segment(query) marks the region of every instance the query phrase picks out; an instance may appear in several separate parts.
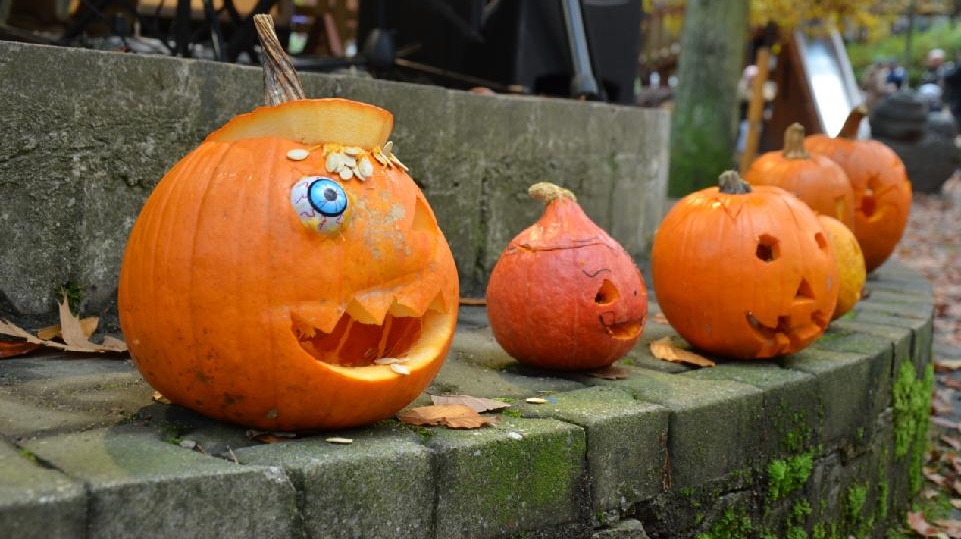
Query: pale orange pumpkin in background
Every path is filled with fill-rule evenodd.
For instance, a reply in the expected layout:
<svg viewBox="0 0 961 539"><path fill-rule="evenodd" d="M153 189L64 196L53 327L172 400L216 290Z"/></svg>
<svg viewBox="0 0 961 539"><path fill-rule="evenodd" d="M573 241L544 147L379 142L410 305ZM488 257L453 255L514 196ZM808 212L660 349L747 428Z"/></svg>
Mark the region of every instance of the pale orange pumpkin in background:
<svg viewBox="0 0 961 539"><path fill-rule="evenodd" d="M772 185L780 187L795 195L807 204L817 213L827 215L836 219L853 229L854 223L854 193L847 175L839 165L825 156L808 153L804 145L804 127L797 122L787 128L784 135L784 144L782 150L766 152L753 161L743 178L752 185Z"/></svg>
<svg viewBox="0 0 961 539"><path fill-rule="evenodd" d="M451 252L426 200L386 143L394 121L389 111L345 99L293 100L234 118L173 167L151 193L130 234L121 270L118 301L121 325L135 364L149 383L171 401L218 419L269 430L327 429L364 425L390 416L411 401L428 385L444 360L453 335L457 315L458 279Z"/></svg>
<svg viewBox="0 0 961 539"><path fill-rule="evenodd" d="M912 187L902 161L890 147L876 140L860 140L856 138L858 127L866 112L861 108L856 108L850 115L838 135L833 138L823 134L809 135L806 140L806 146L810 152L823 155L838 163L847 175L853 189L855 201L854 231L864 256L867 272L871 272L885 262L893 252L905 229L910 211L912 196Z"/></svg>

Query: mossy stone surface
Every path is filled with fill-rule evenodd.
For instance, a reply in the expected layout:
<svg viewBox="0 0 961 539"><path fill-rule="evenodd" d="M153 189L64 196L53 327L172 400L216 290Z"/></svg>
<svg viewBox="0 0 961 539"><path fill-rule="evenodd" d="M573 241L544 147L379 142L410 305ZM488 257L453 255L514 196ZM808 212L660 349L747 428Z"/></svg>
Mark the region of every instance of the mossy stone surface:
<svg viewBox="0 0 961 539"><path fill-rule="evenodd" d="M155 430L136 425L123 425L110 428L36 439L23 446L39 458L86 485L88 498L87 527L89 535L101 538L127 538L133 529L145 539L175 537L190 538L239 537L287 538L297 530L296 489L280 467L244 466L187 449L163 440Z"/></svg>
<svg viewBox="0 0 961 539"><path fill-rule="evenodd" d="M588 520L589 507L586 458L587 445L584 430L577 426L550 419L503 418L496 427L470 431L437 429L429 439L428 446L436 455L434 475L437 487L435 522L437 537L498 537L554 525Z"/></svg>
<svg viewBox="0 0 961 539"><path fill-rule="evenodd" d="M391 422L385 422L369 428L322 434L288 442L249 447L233 452L241 464L282 467L296 484L300 497L303 528L308 537L340 538L369 537L408 537L429 536L433 535L434 486L431 453L412 431ZM349 444L337 444L326 441L330 436L354 440Z"/></svg>
<svg viewBox="0 0 961 539"><path fill-rule="evenodd" d="M20 539L70 539L83 536L86 532L86 494L82 484L71 479L61 472L43 467L35 461L35 457L30 453L0 441L0 527L4 536Z"/></svg>
<svg viewBox="0 0 961 539"><path fill-rule="evenodd" d="M612 387L593 387L555 394L544 404L516 404L525 417L550 417L578 425L586 431L588 469L591 479L592 502L595 511L625 510L638 501L654 496L664 488L667 459L668 410L661 406L636 400L628 392Z"/></svg>

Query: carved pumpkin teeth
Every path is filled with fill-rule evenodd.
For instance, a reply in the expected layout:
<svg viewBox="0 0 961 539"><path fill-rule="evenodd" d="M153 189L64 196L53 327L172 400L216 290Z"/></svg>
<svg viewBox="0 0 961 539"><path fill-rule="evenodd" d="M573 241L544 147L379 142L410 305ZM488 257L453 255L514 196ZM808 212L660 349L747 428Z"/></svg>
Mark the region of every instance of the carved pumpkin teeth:
<svg viewBox="0 0 961 539"><path fill-rule="evenodd" d="M380 294L369 293L352 300L345 311L340 312L334 325L326 329L309 325L309 318L298 312L292 313L292 331L303 349L319 361L330 364L344 366L354 366L387 365L383 358L403 358L421 340L426 318L444 313L444 297L438 290L421 309L415 310L410 306L399 305L399 298L388 292ZM329 314L322 319L329 321ZM329 309L327 313L337 313Z"/></svg>

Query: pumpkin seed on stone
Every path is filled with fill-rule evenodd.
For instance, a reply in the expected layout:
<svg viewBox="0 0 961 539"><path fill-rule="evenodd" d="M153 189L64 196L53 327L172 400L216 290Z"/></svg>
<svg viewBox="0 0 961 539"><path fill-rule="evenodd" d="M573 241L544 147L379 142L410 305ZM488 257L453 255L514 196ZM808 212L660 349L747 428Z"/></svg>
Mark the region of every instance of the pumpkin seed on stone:
<svg viewBox="0 0 961 539"><path fill-rule="evenodd" d="M531 397L525 399L525 402L532 404L544 404L548 402L546 399L538 397Z"/></svg>
<svg viewBox="0 0 961 539"><path fill-rule="evenodd" d="M345 445L353 443L353 439L349 438L337 437L330 437L325 439L326 442L334 444L338 444Z"/></svg>

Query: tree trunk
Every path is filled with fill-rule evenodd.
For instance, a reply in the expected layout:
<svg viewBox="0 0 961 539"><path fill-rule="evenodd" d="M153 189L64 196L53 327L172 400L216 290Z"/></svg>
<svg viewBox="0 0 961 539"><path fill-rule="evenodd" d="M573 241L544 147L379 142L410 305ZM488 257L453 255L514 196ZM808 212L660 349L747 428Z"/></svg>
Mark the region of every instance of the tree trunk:
<svg viewBox="0 0 961 539"><path fill-rule="evenodd" d="M737 132L737 83L741 75L748 34L749 1L745 0L689 0L686 5L678 70L678 82L672 116L671 153L669 195L679 197L701 188L716 185L720 173L735 166L734 156Z"/></svg>

